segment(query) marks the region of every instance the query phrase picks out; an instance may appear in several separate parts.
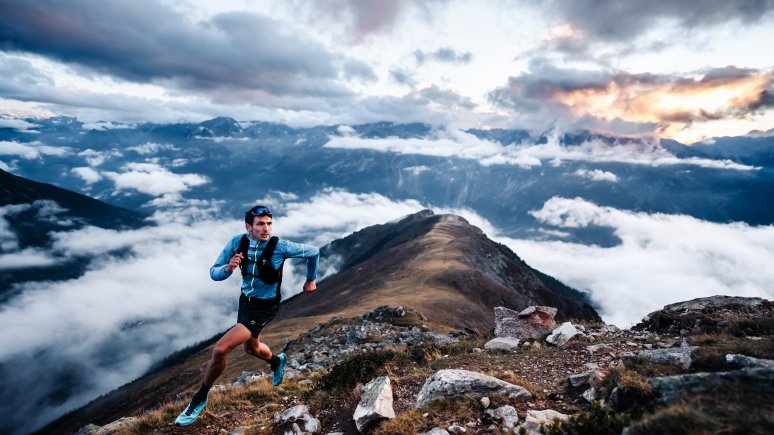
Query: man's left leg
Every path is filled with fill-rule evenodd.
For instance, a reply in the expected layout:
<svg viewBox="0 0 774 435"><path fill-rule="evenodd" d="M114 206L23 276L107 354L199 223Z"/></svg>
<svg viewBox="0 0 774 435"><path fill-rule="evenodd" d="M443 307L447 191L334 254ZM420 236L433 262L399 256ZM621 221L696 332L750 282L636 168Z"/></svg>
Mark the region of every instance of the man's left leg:
<svg viewBox="0 0 774 435"><path fill-rule="evenodd" d="M248 341L244 343L244 348L245 352L269 363L273 372L273 377L272 382L274 386L280 385L282 381L284 373L284 368L286 360L286 356L283 352L277 355L273 354L268 346L257 339L259 338L252 337Z"/></svg>

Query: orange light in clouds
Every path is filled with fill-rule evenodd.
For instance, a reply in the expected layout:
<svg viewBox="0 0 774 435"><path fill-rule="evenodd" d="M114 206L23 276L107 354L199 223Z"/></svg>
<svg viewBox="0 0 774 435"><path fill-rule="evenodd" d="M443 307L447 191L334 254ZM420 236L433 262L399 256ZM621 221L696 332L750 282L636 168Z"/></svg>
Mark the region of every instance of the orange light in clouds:
<svg viewBox="0 0 774 435"><path fill-rule="evenodd" d="M559 90L554 93L553 98L564 104L578 117L588 115L609 121L616 119L637 123L654 123L662 125L662 134L669 135L681 130L692 123L720 119L735 119L750 114L756 107L764 90L768 89L774 82L774 75L770 73L759 73L738 77L722 77L704 81L698 80L691 81L685 80L666 83L649 83L640 81L612 80L603 88L589 88L567 91Z"/></svg>

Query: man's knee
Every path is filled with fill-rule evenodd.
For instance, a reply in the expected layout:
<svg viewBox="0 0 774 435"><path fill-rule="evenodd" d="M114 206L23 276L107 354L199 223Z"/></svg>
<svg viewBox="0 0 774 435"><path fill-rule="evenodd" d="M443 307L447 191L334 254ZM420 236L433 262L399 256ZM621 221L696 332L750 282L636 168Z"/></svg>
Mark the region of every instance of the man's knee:
<svg viewBox="0 0 774 435"><path fill-rule="evenodd" d="M226 345L219 345L215 344L217 345L213 348L212 355L212 357L216 359L220 359L225 358L231 351L233 349Z"/></svg>

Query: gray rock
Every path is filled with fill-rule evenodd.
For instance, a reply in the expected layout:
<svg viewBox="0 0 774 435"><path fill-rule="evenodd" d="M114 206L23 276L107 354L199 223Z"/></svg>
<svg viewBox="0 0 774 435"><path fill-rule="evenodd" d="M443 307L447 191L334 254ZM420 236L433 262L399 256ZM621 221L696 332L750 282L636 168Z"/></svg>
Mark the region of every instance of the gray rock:
<svg viewBox="0 0 774 435"><path fill-rule="evenodd" d="M83 427L79 429L80 430L74 434L76 435L97 435L102 427L94 424L87 424L89 425Z"/></svg>
<svg viewBox="0 0 774 435"><path fill-rule="evenodd" d="M462 434L467 432L467 429L463 426L462 426L457 423L454 423L448 427L447 430L450 434Z"/></svg>
<svg viewBox="0 0 774 435"><path fill-rule="evenodd" d="M483 408L485 408L485 409L489 407L491 403L489 398L485 396L480 399L480 402Z"/></svg>
<svg viewBox="0 0 774 435"><path fill-rule="evenodd" d="M753 368L774 368L774 360L760 359L739 354L727 354L725 358L727 362L731 363L736 364L742 367Z"/></svg>
<svg viewBox="0 0 774 435"><path fill-rule="evenodd" d="M434 428L428 431L424 432L423 432L419 435L450 435L448 431L444 429L438 427L434 427Z"/></svg>
<svg viewBox="0 0 774 435"><path fill-rule="evenodd" d="M495 307L495 335L498 337L513 337L521 339L541 339L551 331L556 325L554 319L557 309L551 307L533 306L519 313L504 307Z"/></svg>
<svg viewBox="0 0 774 435"><path fill-rule="evenodd" d="M494 421L499 423L504 428L511 430L518 424L518 415L515 408L509 405L505 405L492 410L486 410L485 414L489 416Z"/></svg>
<svg viewBox="0 0 774 435"><path fill-rule="evenodd" d="M79 430L75 435L110 435L129 432L139 418L136 417L125 417L103 426L99 426L92 424L87 425Z"/></svg>
<svg viewBox="0 0 774 435"><path fill-rule="evenodd" d="M590 379L592 372L591 371L583 373L570 375L567 379L572 387L577 388L584 386L589 385Z"/></svg>
<svg viewBox="0 0 774 435"><path fill-rule="evenodd" d="M296 434L315 433L320 431L321 427L319 421L309 414L309 406L303 405L297 405L280 413L275 413L273 417L274 424L286 433Z"/></svg>
<svg viewBox="0 0 774 435"><path fill-rule="evenodd" d="M740 297L716 295L717 296L705 297L667 305L663 307L663 311L700 311L709 308L715 309L729 307L735 305L740 305L746 307L753 308L758 306L763 303L764 299L756 297Z"/></svg>
<svg viewBox="0 0 774 435"><path fill-rule="evenodd" d="M383 419L395 418L395 413L393 407L393 403L392 390L389 377L383 376L370 381L365 387L359 403L353 416L358 431L362 432L375 421Z"/></svg>
<svg viewBox="0 0 774 435"><path fill-rule="evenodd" d="M644 350L637 353L638 357L651 361L659 363L671 364L679 366L685 369L691 368L692 360L692 355L698 347L696 346L689 346L685 347L660 349Z"/></svg>
<svg viewBox="0 0 774 435"><path fill-rule="evenodd" d="M437 372L426 380L417 397L416 407L420 408L440 399L449 399L459 397L472 397L476 398L489 397L496 395L504 395L517 400L525 400L532 397L530 393L522 387L514 385L491 376L465 370L452 370L446 369Z"/></svg>
<svg viewBox="0 0 774 435"><path fill-rule="evenodd" d="M512 351L518 348L520 341L518 338L512 337L496 337L488 342L484 345L484 349L489 350L499 350Z"/></svg>
<svg viewBox="0 0 774 435"><path fill-rule="evenodd" d="M564 322L558 327L554 329L551 333L546 339L547 342L561 347L571 339L577 335L582 333L570 322Z"/></svg>
<svg viewBox="0 0 774 435"><path fill-rule="evenodd" d="M528 435L541 435L540 427L544 425L549 424L557 420L567 421L569 416L550 409L540 411L532 410L528 411L524 422L520 425L518 430L524 429L525 433Z"/></svg>
<svg viewBox="0 0 774 435"><path fill-rule="evenodd" d="M770 368L745 368L737 371L708 373L704 372L682 375L651 378L649 382L659 394L662 401L667 404L672 402L679 397L681 393L694 394L703 391L709 383L722 380L753 385L774 392L774 369Z"/></svg>

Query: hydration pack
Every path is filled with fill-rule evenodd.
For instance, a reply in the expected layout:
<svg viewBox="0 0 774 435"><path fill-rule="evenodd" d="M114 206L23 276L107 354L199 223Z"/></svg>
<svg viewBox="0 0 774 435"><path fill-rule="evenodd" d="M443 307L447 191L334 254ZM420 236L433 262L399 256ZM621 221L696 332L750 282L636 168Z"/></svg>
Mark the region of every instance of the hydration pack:
<svg viewBox="0 0 774 435"><path fill-rule="evenodd" d="M277 284L276 294L277 299L280 299L280 290L282 279L282 270L285 262L276 270L271 262L271 258L274 252L279 239L278 237L274 236L270 238L257 262L258 275L253 275L249 270L248 263L257 263L248 257L249 241L248 236L244 235L240 241L238 252L242 254L243 259L239 265L243 277L247 275L257 276L262 281L266 284Z"/></svg>

